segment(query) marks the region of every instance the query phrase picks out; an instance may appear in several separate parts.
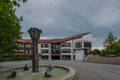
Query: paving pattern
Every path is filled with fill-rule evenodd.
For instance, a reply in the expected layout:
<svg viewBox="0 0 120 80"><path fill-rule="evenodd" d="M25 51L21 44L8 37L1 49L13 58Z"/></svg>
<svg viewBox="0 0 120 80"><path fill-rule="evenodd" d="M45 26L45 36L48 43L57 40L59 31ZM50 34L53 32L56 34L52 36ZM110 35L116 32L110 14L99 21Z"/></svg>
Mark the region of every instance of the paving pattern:
<svg viewBox="0 0 120 80"><path fill-rule="evenodd" d="M120 65L115 65L105 64L89 63L85 63L81 61L77 61L61 60L55 60L49 61L43 60L38 63L40 63L39 65L49 64L56 65L64 65L69 66L74 68L77 72L76 76L74 80L120 80ZM5 68L20 67L24 66L26 64L31 65L32 63L30 60L28 61L16 61L4 62L0 62L0 65L2 65L2 68L0 68L1 69Z"/></svg>

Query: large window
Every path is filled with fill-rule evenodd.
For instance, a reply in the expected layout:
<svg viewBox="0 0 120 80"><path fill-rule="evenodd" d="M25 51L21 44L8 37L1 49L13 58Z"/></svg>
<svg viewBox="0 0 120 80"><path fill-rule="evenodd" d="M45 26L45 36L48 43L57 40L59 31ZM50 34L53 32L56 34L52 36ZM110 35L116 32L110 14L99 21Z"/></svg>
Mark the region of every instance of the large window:
<svg viewBox="0 0 120 80"><path fill-rule="evenodd" d="M84 42L84 47L92 48L91 47L91 42Z"/></svg>
<svg viewBox="0 0 120 80"><path fill-rule="evenodd" d="M71 43L63 42L62 45L62 47L71 47Z"/></svg>
<svg viewBox="0 0 120 80"><path fill-rule="evenodd" d="M75 42L75 48L81 48L82 46L82 42Z"/></svg>
<svg viewBox="0 0 120 80"><path fill-rule="evenodd" d="M29 48L31 47L31 44L25 44L26 47Z"/></svg>
<svg viewBox="0 0 120 80"><path fill-rule="evenodd" d="M42 54L41 58L44 60L48 60L48 56L43 56Z"/></svg>
<svg viewBox="0 0 120 80"><path fill-rule="evenodd" d="M71 56L69 55L62 55L62 60L70 60L71 58Z"/></svg>
<svg viewBox="0 0 120 80"><path fill-rule="evenodd" d="M51 47L53 49L60 49L61 48L60 44L52 44Z"/></svg>
<svg viewBox="0 0 120 80"><path fill-rule="evenodd" d="M41 46L41 48L47 48L48 47L48 43L42 43Z"/></svg>
<svg viewBox="0 0 120 80"><path fill-rule="evenodd" d="M62 53L71 53L71 49L62 49Z"/></svg>
<svg viewBox="0 0 120 80"><path fill-rule="evenodd" d="M43 49L42 48L41 53L49 53L49 50L47 49Z"/></svg>

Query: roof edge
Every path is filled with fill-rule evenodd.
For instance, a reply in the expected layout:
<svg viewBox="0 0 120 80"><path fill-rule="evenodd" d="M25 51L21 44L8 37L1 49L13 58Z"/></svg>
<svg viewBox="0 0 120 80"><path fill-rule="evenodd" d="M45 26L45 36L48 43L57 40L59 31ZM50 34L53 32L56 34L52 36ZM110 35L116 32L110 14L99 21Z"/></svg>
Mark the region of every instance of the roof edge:
<svg viewBox="0 0 120 80"><path fill-rule="evenodd" d="M57 43L67 41L74 39L81 38L86 35L91 34L91 32L86 32L88 33L83 33L79 34L69 37L58 39L40 39L38 42L53 43ZM28 43L32 43L33 42L29 39L20 39L16 42Z"/></svg>

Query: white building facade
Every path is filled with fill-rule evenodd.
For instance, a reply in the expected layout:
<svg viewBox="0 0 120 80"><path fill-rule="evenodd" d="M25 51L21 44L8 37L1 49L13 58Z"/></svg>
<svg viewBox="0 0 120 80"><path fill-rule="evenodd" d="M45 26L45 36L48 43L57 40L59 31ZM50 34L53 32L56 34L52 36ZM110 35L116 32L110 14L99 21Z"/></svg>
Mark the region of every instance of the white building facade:
<svg viewBox="0 0 120 80"><path fill-rule="evenodd" d="M43 40L39 40L38 43L38 52L40 55L40 59L55 60L84 60L85 56L90 49L91 51L92 43L92 34L90 33L82 33L84 34L79 34L71 37L60 39ZM28 41L24 41L20 40L17 42L21 43L20 42L24 43L29 42L26 44L30 43L31 45L31 41L30 40ZM32 51L28 51L24 50L22 51L30 52Z"/></svg>

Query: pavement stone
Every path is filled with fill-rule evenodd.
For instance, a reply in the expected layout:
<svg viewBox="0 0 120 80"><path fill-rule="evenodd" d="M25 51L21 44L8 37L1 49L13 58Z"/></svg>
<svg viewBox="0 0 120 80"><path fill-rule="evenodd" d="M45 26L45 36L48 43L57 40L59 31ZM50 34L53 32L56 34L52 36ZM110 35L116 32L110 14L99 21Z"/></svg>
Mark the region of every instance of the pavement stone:
<svg viewBox="0 0 120 80"><path fill-rule="evenodd" d="M39 65L45 65L43 64L48 65L48 64L55 65L64 65L72 67L76 70L77 74L76 72L76 76L74 80L120 80L120 65L103 64L91 63L85 63L81 61L67 60L50 60L52 61L44 60L40 60L39 63ZM18 67L22 67L26 64L30 65L28 66L32 65L32 64L31 60L28 60L24 61L14 61L4 62L0 62L0 65L3 67L1 68L0 69L7 68Z"/></svg>

